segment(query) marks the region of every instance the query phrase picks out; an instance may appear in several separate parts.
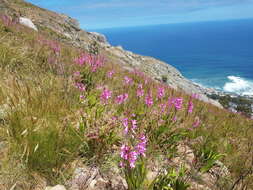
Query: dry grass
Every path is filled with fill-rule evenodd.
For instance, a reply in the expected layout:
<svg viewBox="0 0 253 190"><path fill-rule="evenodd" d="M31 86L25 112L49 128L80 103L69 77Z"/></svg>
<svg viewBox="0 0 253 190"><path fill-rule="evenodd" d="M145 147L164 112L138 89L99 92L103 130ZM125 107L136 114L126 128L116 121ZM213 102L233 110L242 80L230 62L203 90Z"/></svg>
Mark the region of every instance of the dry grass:
<svg viewBox="0 0 253 190"><path fill-rule="evenodd" d="M149 147L148 154L151 158L160 154L173 155L173 146L182 139L190 141L201 136L202 140L198 146L194 147L197 153L204 146L218 153L225 154L222 160L229 168L235 181L252 169L253 121L194 99L194 110L192 114L187 113L187 107L190 97L184 93L166 87L166 97L161 100L155 100L154 105L148 109L144 102L136 97L136 90L139 83L145 84L145 78L134 73L130 73L109 62L95 73L89 71L88 67L80 67L72 63L79 54L79 50L60 43L61 50L59 54L55 54L47 44L41 43L41 38L53 41L48 37L40 35L18 25L6 26L0 22L0 75L0 141L6 143L5 152L1 154L0 179L5 179L5 183L8 188L17 183L21 189L33 189L34 174L44 177L51 183L62 179L61 177L70 162L79 157L90 163L102 164L107 160L113 160L118 151L122 138L121 132L122 130L120 121L113 122L111 118L115 116L120 118L133 113L137 115L139 130L145 132L149 138ZM122 105L116 105L110 98L110 103L105 106L100 101L101 90L96 86L107 86L113 93L113 98L120 94L127 92L129 96L127 103ZM86 97L85 101L80 101L80 92L74 87L73 72L77 70L81 71L82 76L89 76L91 87L85 93ZM156 114L161 103L167 103L168 97L182 97L185 101L182 109L178 111L173 110L168 114ZM147 78L147 85L143 85L145 92L151 91L155 99L157 88L161 84ZM135 83L131 86L127 87L123 85L124 75L132 78ZM197 116L202 123L198 128L190 130ZM248 175L244 180L245 185L249 183L248 188L252 187L252 176ZM106 77L106 73L112 69L116 72L112 80ZM163 125L158 122L162 119L167 122ZM176 122L171 121L174 116L178 117Z"/></svg>

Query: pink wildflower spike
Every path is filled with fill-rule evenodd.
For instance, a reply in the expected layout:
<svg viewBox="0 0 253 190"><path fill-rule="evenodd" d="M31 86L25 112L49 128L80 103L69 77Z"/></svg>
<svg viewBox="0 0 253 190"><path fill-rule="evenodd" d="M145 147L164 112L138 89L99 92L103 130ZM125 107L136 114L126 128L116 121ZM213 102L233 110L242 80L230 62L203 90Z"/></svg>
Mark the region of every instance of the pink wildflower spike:
<svg viewBox="0 0 253 190"><path fill-rule="evenodd" d="M135 149L138 155L140 155L144 157L146 156L145 154L146 150L147 140L145 135L141 134L139 137L139 142L136 146Z"/></svg>
<svg viewBox="0 0 253 190"><path fill-rule="evenodd" d="M10 17L6 15L2 15L1 17L1 21L2 20L4 25L9 26L11 25L12 21Z"/></svg>
<svg viewBox="0 0 253 190"><path fill-rule="evenodd" d="M135 131L135 130L137 127L137 121L135 120L131 120L132 128L131 129L134 133Z"/></svg>
<svg viewBox="0 0 253 190"><path fill-rule="evenodd" d="M129 128L128 124L129 122L128 118L124 118L123 121L123 126L125 127L124 132L125 135L128 134Z"/></svg>
<svg viewBox="0 0 253 190"><path fill-rule="evenodd" d="M169 108L172 107L174 99L172 98L168 98L168 101L167 105Z"/></svg>
<svg viewBox="0 0 253 190"><path fill-rule="evenodd" d="M51 42L49 45L54 52L55 54L59 54L61 50L61 48L59 44L55 42Z"/></svg>
<svg viewBox="0 0 253 190"><path fill-rule="evenodd" d="M115 72L112 70L113 71L109 71L107 74L107 77L110 78L112 78Z"/></svg>
<svg viewBox="0 0 253 190"><path fill-rule="evenodd" d="M126 165L122 160L119 165L120 168L124 168Z"/></svg>
<svg viewBox="0 0 253 190"><path fill-rule="evenodd" d="M110 99L108 98L111 98L112 94L113 93L109 90L105 88L104 89L100 97L100 100L105 103L108 103L106 102Z"/></svg>
<svg viewBox="0 0 253 190"><path fill-rule="evenodd" d="M114 121L115 121L119 118L117 116L113 116L111 119Z"/></svg>
<svg viewBox="0 0 253 190"><path fill-rule="evenodd" d="M139 84L137 90L137 97L139 97L139 98L143 96L144 96L144 94L143 85L141 84Z"/></svg>
<svg viewBox="0 0 253 190"><path fill-rule="evenodd" d="M123 160L128 160L129 156L130 147L124 144L121 146L121 153L120 154L121 158L125 159Z"/></svg>
<svg viewBox="0 0 253 190"><path fill-rule="evenodd" d="M177 109L175 110L180 110L182 108L183 102L183 98L175 98L173 101L174 107Z"/></svg>
<svg viewBox="0 0 253 190"><path fill-rule="evenodd" d="M124 79L124 84L127 85L132 85L133 81L132 79L127 76L125 76Z"/></svg>
<svg viewBox="0 0 253 190"><path fill-rule="evenodd" d="M75 58L75 63L79 65L83 65L86 60L86 58L85 54L82 54L81 56L76 59Z"/></svg>
<svg viewBox="0 0 253 190"><path fill-rule="evenodd" d="M129 158L128 159L130 168L135 168L135 164L138 158L138 155L136 151L131 151L128 156Z"/></svg>
<svg viewBox="0 0 253 190"><path fill-rule="evenodd" d="M120 95L116 97L116 102L117 104L121 104L125 102L128 98L128 94L126 93L121 95Z"/></svg>
<svg viewBox="0 0 253 190"><path fill-rule="evenodd" d="M164 87L158 87L157 94L158 98L160 99L164 97L165 95L165 91Z"/></svg>
<svg viewBox="0 0 253 190"><path fill-rule="evenodd" d="M172 120L174 122L178 121L177 120L177 116L174 116Z"/></svg>
<svg viewBox="0 0 253 190"><path fill-rule="evenodd" d="M194 106L192 100L190 100L188 104L188 113L192 113L193 111Z"/></svg>
<svg viewBox="0 0 253 190"><path fill-rule="evenodd" d="M77 83L76 82L75 87L81 91L82 92L86 90L86 88L84 84L82 83Z"/></svg>
<svg viewBox="0 0 253 190"><path fill-rule="evenodd" d="M74 72L73 76L77 78L78 77L80 77L80 73L81 72L78 71Z"/></svg>
<svg viewBox="0 0 253 190"><path fill-rule="evenodd" d="M80 99L83 100L85 99L85 96L84 95L80 95Z"/></svg>
<svg viewBox="0 0 253 190"><path fill-rule="evenodd" d="M96 72L98 68L102 67L103 66L105 61L104 57L98 56L93 55L95 56L90 56L90 59L88 60L91 67L91 71L94 72Z"/></svg>
<svg viewBox="0 0 253 190"><path fill-rule="evenodd" d="M199 117L196 117L194 124L193 122L193 127L196 128L200 125L201 121L200 121Z"/></svg>
<svg viewBox="0 0 253 190"><path fill-rule="evenodd" d="M145 98L145 104L149 107L153 105L153 101L151 92L149 92Z"/></svg>

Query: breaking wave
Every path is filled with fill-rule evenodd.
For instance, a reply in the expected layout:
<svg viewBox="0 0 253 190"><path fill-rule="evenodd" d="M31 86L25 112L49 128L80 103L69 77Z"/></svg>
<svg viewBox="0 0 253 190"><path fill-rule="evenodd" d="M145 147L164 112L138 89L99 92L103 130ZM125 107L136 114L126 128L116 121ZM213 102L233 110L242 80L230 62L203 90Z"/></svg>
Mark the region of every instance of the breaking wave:
<svg viewBox="0 0 253 190"><path fill-rule="evenodd" d="M250 81L240 77L234 76L228 76L229 82L225 83L224 87L223 88L224 91L234 93L241 95L247 95L252 96L253 94L253 81Z"/></svg>

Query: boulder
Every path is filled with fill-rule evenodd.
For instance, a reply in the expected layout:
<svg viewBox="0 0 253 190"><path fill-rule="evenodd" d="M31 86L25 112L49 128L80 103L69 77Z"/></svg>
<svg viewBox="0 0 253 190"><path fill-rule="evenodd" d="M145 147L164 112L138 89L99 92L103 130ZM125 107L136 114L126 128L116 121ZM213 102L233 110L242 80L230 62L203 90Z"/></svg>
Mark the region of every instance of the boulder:
<svg viewBox="0 0 253 190"><path fill-rule="evenodd" d="M61 185L57 185L53 187L48 187L50 186L46 187L46 189L44 190L66 190L65 186Z"/></svg>
<svg viewBox="0 0 253 190"><path fill-rule="evenodd" d="M105 36L105 35L95 32L88 32L89 35L95 40L101 43L108 44L107 40Z"/></svg>
<svg viewBox="0 0 253 190"><path fill-rule="evenodd" d="M38 31L37 27L36 27L32 21L28 18L22 17L19 18L19 23L27 27L31 28L36 31Z"/></svg>

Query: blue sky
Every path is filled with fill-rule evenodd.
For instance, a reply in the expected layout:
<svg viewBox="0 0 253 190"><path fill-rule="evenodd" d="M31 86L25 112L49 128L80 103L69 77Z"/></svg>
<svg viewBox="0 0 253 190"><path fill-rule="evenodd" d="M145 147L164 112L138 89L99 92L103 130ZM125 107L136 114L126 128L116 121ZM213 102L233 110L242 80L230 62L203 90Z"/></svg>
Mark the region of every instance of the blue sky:
<svg viewBox="0 0 253 190"><path fill-rule="evenodd" d="M206 21L225 20L236 19L253 18L253 0L27 0L27 1L37 5L57 12L64 13L74 18L78 19L82 28L90 30L106 28L149 25L173 23L192 22Z"/></svg>

